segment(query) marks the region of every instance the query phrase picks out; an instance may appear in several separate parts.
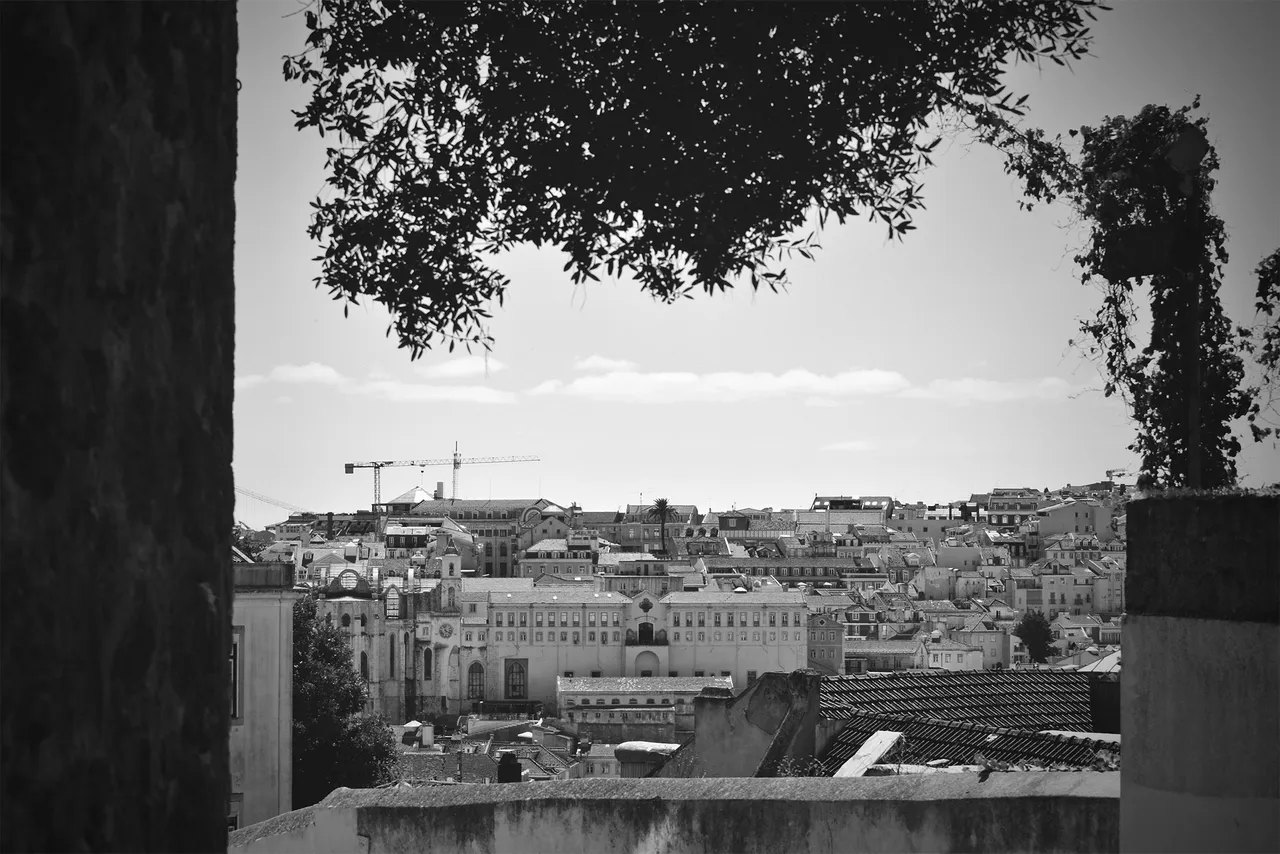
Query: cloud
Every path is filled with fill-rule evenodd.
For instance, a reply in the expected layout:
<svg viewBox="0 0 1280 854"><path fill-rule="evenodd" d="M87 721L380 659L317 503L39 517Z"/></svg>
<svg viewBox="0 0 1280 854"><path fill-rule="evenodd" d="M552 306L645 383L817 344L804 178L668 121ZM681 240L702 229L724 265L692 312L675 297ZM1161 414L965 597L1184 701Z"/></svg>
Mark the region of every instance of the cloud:
<svg viewBox="0 0 1280 854"><path fill-rule="evenodd" d="M898 372L873 369L857 369L830 375L818 375L803 368L778 374L767 372L715 372L711 373L618 371L575 378L569 382L547 381L530 390L530 394L560 394L606 401L621 401L645 403L706 402L732 402L795 395L851 397L886 394L908 388L910 383Z"/></svg>
<svg viewBox="0 0 1280 854"><path fill-rule="evenodd" d="M302 366L290 365L279 365L270 372L269 379L278 382L313 383L331 385L342 385L349 381L333 367L316 362L312 362Z"/></svg>
<svg viewBox="0 0 1280 854"><path fill-rule="evenodd" d="M425 378L455 378L485 376L504 370L507 366L496 358L476 355L456 359L434 365L420 365L415 368L416 372Z"/></svg>
<svg viewBox="0 0 1280 854"><path fill-rule="evenodd" d="M250 375L236 379L236 388L248 388L268 382L284 384L317 384L331 387L343 394L364 396L392 402L467 402L487 404L509 404L517 401L514 393L485 386L459 385L440 385L399 381L384 372L374 370L366 380L357 380L344 375L331 366L313 362L305 365L278 365L266 375ZM288 396L279 396L277 402L293 402Z"/></svg>
<svg viewBox="0 0 1280 854"><path fill-rule="evenodd" d="M960 404L977 403L1000 403L1025 400L1058 400L1067 398L1075 389L1066 381L1056 377L1045 377L1037 380L1015 381L1000 381L967 377L949 380L941 379L932 381L926 385L913 387L900 392L900 397Z"/></svg>
<svg viewBox="0 0 1280 854"><path fill-rule="evenodd" d="M586 358L577 360L574 364L575 370L588 371L631 371L636 367L634 362L628 360L614 359L594 354Z"/></svg>
<svg viewBox="0 0 1280 854"><path fill-rule="evenodd" d="M847 440L828 444L821 449L827 451L837 451L860 452L875 450L875 445L867 440Z"/></svg>
<svg viewBox="0 0 1280 854"><path fill-rule="evenodd" d="M512 404L517 398L512 392L481 386L428 385L390 380L375 380L356 385L349 391L393 402L466 402L490 404Z"/></svg>

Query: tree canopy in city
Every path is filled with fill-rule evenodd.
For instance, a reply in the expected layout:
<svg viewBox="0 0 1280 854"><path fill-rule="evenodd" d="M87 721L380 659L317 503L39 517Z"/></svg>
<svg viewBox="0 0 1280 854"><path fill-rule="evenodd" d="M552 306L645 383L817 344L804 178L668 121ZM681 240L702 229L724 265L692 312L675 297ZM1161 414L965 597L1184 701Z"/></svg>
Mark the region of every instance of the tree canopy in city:
<svg viewBox="0 0 1280 854"><path fill-rule="evenodd" d="M293 646L292 805L296 809L315 804L339 787L369 788L391 780L396 757L395 742L390 728L381 716L363 714L368 688L352 665L352 651L339 631L319 618L316 601L305 595L294 604Z"/></svg>
<svg viewBox="0 0 1280 854"><path fill-rule="evenodd" d="M1018 622L1013 631L1014 636L1018 637L1026 647L1030 660L1034 663L1046 663L1048 658L1053 638L1050 624L1047 617L1041 611L1027 610Z"/></svg>
<svg viewBox="0 0 1280 854"><path fill-rule="evenodd" d="M815 209L821 223L863 215L883 223L895 238L910 231L923 199L920 175L938 142L929 124L945 113L1021 115L1026 98L1003 87L999 75L1010 61L1067 63L1087 52L1097 0L961 0L946 2L760 4L531 2L527 0L421 3L392 0L318 0L305 13L305 50L284 60L284 76L310 86L310 101L297 115L299 128L313 128L327 139L327 188L313 203L311 234L322 246L318 284L348 303L368 297L389 308L398 340L416 358L435 343L489 345L485 324L492 300L500 304L509 281L490 264L493 253L524 243L564 250L574 283L628 275L661 301L728 289L745 277L753 288L786 286L788 257L810 257L817 240L802 230Z"/></svg>

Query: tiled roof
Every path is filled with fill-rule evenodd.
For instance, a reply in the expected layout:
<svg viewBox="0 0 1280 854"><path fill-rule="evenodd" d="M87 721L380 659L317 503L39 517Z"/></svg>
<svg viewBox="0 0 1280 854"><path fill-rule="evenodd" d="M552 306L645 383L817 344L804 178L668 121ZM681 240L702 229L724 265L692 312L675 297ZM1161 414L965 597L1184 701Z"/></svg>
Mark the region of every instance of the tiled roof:
<svg viewBox="0 0 1280 854"><path fill-rule="evenodd" d="M822 716L831 719L840 719L855 709L891 714L920 714L942 719L1034 730L1050 729L1093 731L1088 675L1067 671L1019 670L1015 671L973 671L967 672L915 671L878 676L824 676L821 691Z"/></svg>
<svg viewBox="0 0 1280 854"><path fill-rule="evenodd" d="M525 578L464 577L461 581L461 589L463 593L474 593L478 594L491 593L502 593L533 590L533 579Z"/></svg>
<svg viewBox="0 0 1280 854"><path fill-rule="evenodd" d="M768 567L830 567L854 571L860 568L856 559L850 558L817 557L771 558L744 558L709 555L702 558L709 570L747 568L759 566Z"/></svg>
<svg viewBox="0 0 1280 854"><path fill-rule="evenodd" d="M537 543L529 547L526 551L530 554L538 552L563 552L568 551L567 539L562 538L550 538L541 540Z"/></svg>
<svg viewBox="0 0 1280 854"><path fill-rule="evenodd" d="M657 557L647 552L639 553L615 552L602 552L597 555L597 564L601 566L616 565L627 562L638 561L657 561Z"/></svg>
<svg viewBox="0 0 1280 854"><path fill-rule="evenodd" d="M828 746L821 763L828 774L833 774L877 731L902 732L903 740L881 761L922 764L936 760L946 760L952 764L967 764L974 761L974 754L979 752L988 759L1037 766L1063 764L1079 768L1090 768L1099 750L1120 753L1120 745L1114 742L981 725L915 715L897 715L858 710L850 713L845 727Z"/></svg>
<svg viewBox="0 0 1280 854"><path fill-rule="evenodd" d="M619 592L597 592L591 589L578 589L578 585L510 592L509 596L504 593L501 598L492 600L496 604L530 604L547 606L572 605L587 605L604 606L631 603L631 598Z"/></svg>
<svg viewBox="0 0 1280 854"><path fill-rule="evenodd" d="M592 744L590 748L585 755L594 758L598 757L613 758L615 754L615 751L618 746L617 744Z"/></svg>
<svg viewBox="0 0 1280 854"><path fill-rule="evenodd" d="M649 694L698 692L706 687L733 688L732 677L557 677L557 693L588 693L599 692L622 693L645 693Z"/></svg>
<svg viewBox="0 0 1280 854"><path fill-rule="evenodd" d="M921 642L914 640L858 640L846 639L844 643L844 651L854 655L879 654L913 654L919 651L921 647Z"/></svg>
<svg viewBox="0 0 1280 854"><path fill-rule="evenodd" d="M803 593L789 591L783 592L756 590L742 593L726 593L707 590L693 593L670 593L660 600L666 605L679 607L697 607L701 605L715 604L741 603L745 608L755 604L775 604L801 606L805 605Z"/></svg>
<svg viewBox="0 0 1280 854"><path fill-rule="evenodd" d="M543 572L533 579L534 587L539 588L549 586L588 586L594 589L594 576L589 573L581 575L559 575Z"/></svg>
<svg viewBox="0 0 1280 854"><path fill-rule="evenodd" d="M496 782L498 776L497 763L485 753L445 754L430 752L412 751L398 754L398 769L400 776L409 781L424 780L444 780L450 777L459 779L459 762L461 759L461 782L483 782L487 778Z"/></svg>
<svg viewBox="0 0 1280 854"><path fill-rule="evenodd" d="M614 524L620 522L622 514L617 511L585 511L578 514L576 518L581 521L584 527L589 527L599 524Z"/></svg>

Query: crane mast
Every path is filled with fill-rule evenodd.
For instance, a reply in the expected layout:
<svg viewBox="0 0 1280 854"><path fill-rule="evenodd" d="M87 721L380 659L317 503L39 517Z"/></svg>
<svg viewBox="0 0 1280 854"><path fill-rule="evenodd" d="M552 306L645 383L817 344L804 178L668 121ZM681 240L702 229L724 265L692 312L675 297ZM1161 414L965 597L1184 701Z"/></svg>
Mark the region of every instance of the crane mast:
<svg viewBox="0 0 1280 854"><path fill-rule="evenodd" d="M356 468L372 468L374 475L374 505L381 504L381 470L386 467L422 467L441 465L450 465L453 471L451 499L458 499L459 473L463 464L483 464L525 462L537 462L541 459L535 455L513 456L478 457L463 458L455 442L455 450L450 458L409 460L386 460L351 462L344 464L345 473L353 474Z"/></svg>

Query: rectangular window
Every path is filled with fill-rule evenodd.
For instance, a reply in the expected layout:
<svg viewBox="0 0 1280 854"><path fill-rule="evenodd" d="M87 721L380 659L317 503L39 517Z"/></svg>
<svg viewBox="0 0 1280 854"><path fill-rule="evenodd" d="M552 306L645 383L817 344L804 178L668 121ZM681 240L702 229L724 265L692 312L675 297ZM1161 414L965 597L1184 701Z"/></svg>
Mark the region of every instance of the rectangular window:
<svg viewBox="0 0 1280 854"><path fill-rule="evenodd" d="M477 605L474 603L470 603L468 607L468 613L477 613Z"/></svg>
<svg viewBox="0 0 1280 854"><path fill-rule="evenodd" d="M616 643L620 641L620 632L614 631L612 640Z"/></svg>
<svg viewBox="0 0 1280 854"><path fill-rule="evenodd" d="M522 629L527 626L527 612L521 612L519 615L519 625Z"/></svg>
<svg viewBox="0 0 1280 854"><path fill-rule="evenodd" d="M776 613L768 613L768 626L772 627L776 626Z"/></svg>
<svg viewBox="0 0 1280 854"><path fill-rule="evenodd" d="M543 612L535 612L535 626L540 628L543 624Z"/></svg>
<svg viewBox="0 0 1280 854"><path fill-rule="evenodd" d="M726 670L724 670L719 674L723 677L729 677L731 676L731 672Z"/></svg>
<svg viewBox="0 0 1280 854"><path fill-rule="evenodd" d="M721 613L716 611L713 615L713 626L717 627L721 626Z"/></svg>
<svg viewBox="0 0 1280 854"><path fill-rule="evenodd" d="M739 640L742 641L746 641L747 639L747 632L743 631L739 633Z"/></svg>
<svg viewBox="0 0 1280 854"><path fill-rule="evenodd" d="M473 640L472 633L473 632L466 632L464 638L466 642L470 642Z"/></svg>
<svg viewBox="0 0 1280 854"><path fill-rule="evenodd" d="M721 639L721 632L718 631L714 633L714 640L718 643Z"/></svg>
<svg viewBox="0 0 1280 854"><path fill-rule="evenodd" d="M730 611L727 615L727 627L734 627L734 613Z"/></svg>
<svg viewBox="0 0 1280 854"><path fill-rule="evenodd" d="M494 616L495 616L495 625L500 627L504 625L504 616L503 612L496 612Z"/></svg>
<svg viewBox="0 0 1280 854"><path fill-rule="evenodd" d="M535 641L539 643L543 641L543 632L535 632Z"/></svg>
<svg viewBox="0 0 1280 854"><path fill-rule="evenodd" d="M760 641L760 632L756 631L752 631L752 641Z"/></svg>
<svg viewBox="0 0 1280 854"><path fill-rule="evenodd" d="M572 625L577 628L580 624L580 612L575 611L572 615Z"/></svg>
<svg viewBox="0 0 1280 854"><path fill-rule="evenodd" d="M568 632L560 632L560 642L564 643L568 643Z"/></svg>
<svg viewBox="0 0 1280 854"><path fill-rule="evenodd" d="M698 642L705 642L706 638L706 632L698 632Z"/></svg>
<svg viewBox="0 0 1280 854"><path fill-rule="evenodd" d="M589 631L587 634L587 638L588 642L595 642L596 638L596 633L593 631Z"/></svg>
<svg viewBox="0 0 1280 854"><path fill-rule="evenodd" d="M576 645L580 643L580 632L576 631L572 633L573 637L572 642Z"/></svg>
<svg viewBox="0 0 1280 854"><path fill-rule="evenodd" d="M527 642L527 632L522 630L519 634L519 642Z"/></svg>
<svg viewBox="0 0 1280 854"><path fill-rule="evenodd" d="M573 678L575 672L571 671L564 671L564 673L563 674L565 678Z"/></svg>
<svg viewBox="0 0 1280 854"><path fill-rule="evenodd" d="M782 615L782 621L781 623L782 627L789 627L789 614L785 612Z"/></svg>
<svg viewBox="0 0 1280 854"><path fill-rule="evenodd" d="M596 678L600 678L602 675L602 671L595 670L597 671L591 671L591 677Z"/></svg>
<svg viewBox="0 0 1280 854"><path fill-rule="evenodd" d="M612 615L612 625L616 627L619 625L619 613L615 611Z"/></svg>
<svg viewBox="0 0 1280 854"><path fill-rule="evenodd" d="M242 680L240 654L244 639L245 627L234 627L229 658L230 674L231 717L233 722L243 719L241 690Z"/></svg>
<svg viewBox="0 0 1280 854"><path fill-rule="evenodd" d="M568 627L568 612L560 612L560 627Z"/></svg>
<svg viewBox="0 0 1280 854"><path fill-rule="evenodd" d="M753 670L747 670L747 684L749 688L756 680L757 678L757 671Z"/></svg>
<svg viewBox="0 0 1280 854"><path fill-rule="evenodd" d="M588 626L596 626L596 612L588 612Z"/></svg>
<svg viewBox="0 0 1280 854"><path fill-rule="evenodd" d="M679 674L678 671L671 670L668 674L669 678L678 678Z"/></svg>
<svg viewBox="0 0 1280 854"><path fill-rule="evenodd" d="M753 627L760 627L760 612L753 612L753 619L752 623Z"/></svg>
<svg viewBox="0 0 1280 854"><path fill-rule="evenodd" d="M695 673L695 677L703 677L705 676L705 672L701 670L696 670Z"/></svg>

